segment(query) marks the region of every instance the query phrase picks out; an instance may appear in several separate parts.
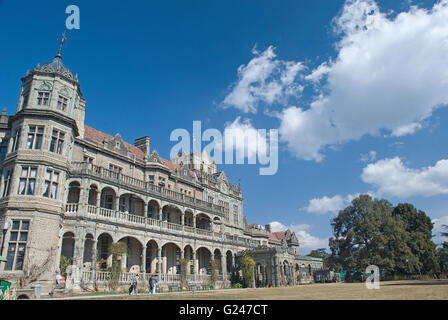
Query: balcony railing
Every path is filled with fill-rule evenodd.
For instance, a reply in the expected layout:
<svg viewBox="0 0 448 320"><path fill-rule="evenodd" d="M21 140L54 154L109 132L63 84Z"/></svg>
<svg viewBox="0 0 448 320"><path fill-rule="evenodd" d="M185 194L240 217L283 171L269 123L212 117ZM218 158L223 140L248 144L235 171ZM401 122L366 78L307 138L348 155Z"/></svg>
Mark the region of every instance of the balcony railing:
<svg viewBox="0 0 448 320"><path fill-rule="evenodd" d="M87 163L81 162L72 163L71 175L89 175L122 185L123 186L131 186L151 195L160 197L183 203L187 203L193 207L210 211L214 214L225 217L224 207L209 202L194 198L178 192L174 191L155 185L151 182L140 180L102 167Z"/></svg>
<svg viewBox="0 0 448 320"><path fill-rule="evenodd" d="M95 271L94 274L95 279L93 279L93 275L93 271L82 271L82 281L85 283L89 283L93 280L97 282L105 282L110 281L111 277L111 272L99 271ZM186 276L186 280L190 283L207 284L210 282L210 275L198 274L191 274ZM160 276L156 274L158 278L158 283L176 283L181 281L181 277L180 274L160 274ZM124 272L120 274L118 281L121 284L130 284L136 275L135 273ZM146 273L138 273L138 280L147 283L151 275L152 274ZM218 275L217 281L223 281L228 280L222 275Z"/></svg>
<svg viewBox="0 0 448 320"><path fill-rule="evenodd" d="M186 234L192 236L198 236L208 238L216 239L238 245L249 247L255 247L259 245L259 241L254 240L233 235L225 234L212 231L174 223L126 213L90 205L74 204L66 204L65 216L70 217L82 217L98 221L103 221L107 223L116 223L124 226L144 228L148 230L156 231L169 232L177 234Z"/></svg>

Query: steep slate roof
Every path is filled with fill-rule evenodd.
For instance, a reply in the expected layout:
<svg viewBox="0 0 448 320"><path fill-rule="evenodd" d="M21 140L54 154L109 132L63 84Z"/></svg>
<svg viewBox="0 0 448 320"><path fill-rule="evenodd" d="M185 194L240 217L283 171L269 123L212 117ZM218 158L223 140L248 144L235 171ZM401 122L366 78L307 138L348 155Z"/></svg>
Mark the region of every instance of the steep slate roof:
<svg viewBox="0 0 448 320"><path fill-rule="evenodd" d="M278 232L273 232L268 234L269 239L273 240L277 240L280 241L285 237L286 233L286 231L282 231Z"/></svg>
<svg viewBox="0 0 448 320"><path fill-rule="evenodd" d="M95 129L89 126L85 125L84 132L84 138L87 139L101 143L105 140L107 140L113 138L113 136ZM142 159L144 158L144 154L142 150L137 147L126 142L124 142L127 148L138 158ZM173 172L180 167L180 166L172 162L162 158L160 158L169 169Z"/></svg>

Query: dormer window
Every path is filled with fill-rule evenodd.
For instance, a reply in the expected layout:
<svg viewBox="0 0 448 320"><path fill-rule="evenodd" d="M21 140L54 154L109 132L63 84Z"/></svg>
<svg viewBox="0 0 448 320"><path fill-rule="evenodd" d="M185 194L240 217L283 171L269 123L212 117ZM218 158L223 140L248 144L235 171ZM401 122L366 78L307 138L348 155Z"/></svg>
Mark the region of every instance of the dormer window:
<svg viewBox="0 0 448 320"><path fill-rule="evenodd" d="M68 103L68 99L60 95L59 95L58 99L57 108L62 111L66 111Z"/></svg>
<svg viewBox="0 0 448 320"><path fill-rule="evenodd" d="M42 105L44 106L49 105L49 101L50 93L48 92L38 92L38 101L37 99L38 105Z"/></svg>

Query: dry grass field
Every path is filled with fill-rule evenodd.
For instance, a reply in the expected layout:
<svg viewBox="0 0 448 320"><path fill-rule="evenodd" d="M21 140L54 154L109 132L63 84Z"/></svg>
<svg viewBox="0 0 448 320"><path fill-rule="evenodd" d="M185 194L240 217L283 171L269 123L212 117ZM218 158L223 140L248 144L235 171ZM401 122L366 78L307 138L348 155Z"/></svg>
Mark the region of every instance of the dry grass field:
<svg viewBox="0 0 448 320"><path fill-rule="evenodd" d="M448 300L448 280L432 280L428 281L399 281L381 282L380 290L368 290L363 283L341 283L321 284L305 285L297 287L276 288L262 289L230 290L223 291L167 294L158 294L150 296L146 294L142 294L137 296L116 296L104 298L96 297L91 297L91 299L110 299L157 300L222 300L226 299L231 300L335 300L415 300L429 299L444 300Z"/></svg>

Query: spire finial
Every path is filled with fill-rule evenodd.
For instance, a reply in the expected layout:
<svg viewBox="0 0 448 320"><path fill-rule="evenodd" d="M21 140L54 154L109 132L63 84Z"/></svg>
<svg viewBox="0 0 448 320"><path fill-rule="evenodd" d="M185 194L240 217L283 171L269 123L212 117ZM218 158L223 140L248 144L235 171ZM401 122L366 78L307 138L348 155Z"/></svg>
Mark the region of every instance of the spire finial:
<svg viewBox="0 0 448 320"><path fill-rule="evenodd" d="M63 46L65 42L66 39L67 41L67 38L64 30L64 34L63 32L59 48L58 55L57 53L56 57L62 57L61 54Z"/></svg>

